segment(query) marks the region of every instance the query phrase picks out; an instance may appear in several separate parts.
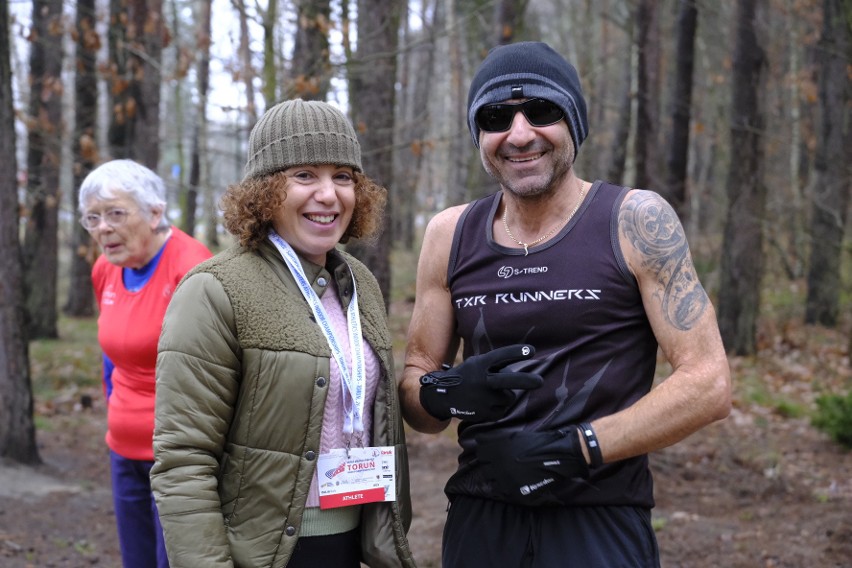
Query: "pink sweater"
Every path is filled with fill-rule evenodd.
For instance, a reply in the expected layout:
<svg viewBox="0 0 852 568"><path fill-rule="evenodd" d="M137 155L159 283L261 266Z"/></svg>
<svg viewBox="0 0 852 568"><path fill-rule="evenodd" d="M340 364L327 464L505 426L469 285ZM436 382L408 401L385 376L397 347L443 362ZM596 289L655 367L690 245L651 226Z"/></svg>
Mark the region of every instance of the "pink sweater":
<svg viewBox="0 0 852 568"><path fill-rule="evenodd" d="M345 448L349 439L343 432L344 409L341 388L342 379L336 360L332 356L329 389L324 410L320 449L321 454L336 448ZM351 447L370 446L373 408L380 370L378 358L367 342L362 340L364 347L367 395L365 400L363 422L365 428L360 442L353 436ZM321 300L336 335L342 346L347 361L351 360L351 351L348 336L346 311L340 304L335 284L331 281ZM317 479L314 475L306 503L306 507L319 507L319 496Z"/></svg>

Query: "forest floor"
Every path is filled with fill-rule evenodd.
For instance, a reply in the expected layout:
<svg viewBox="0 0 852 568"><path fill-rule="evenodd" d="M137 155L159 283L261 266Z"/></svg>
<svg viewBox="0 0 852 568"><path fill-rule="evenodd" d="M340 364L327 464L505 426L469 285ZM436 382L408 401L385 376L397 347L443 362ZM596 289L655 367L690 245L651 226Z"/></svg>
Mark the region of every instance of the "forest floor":
<svg viewBox="0 0 852 568"><path fill-rule="evenodd" d="M652 515L665 568L807 568L852 567L852 455L809 424L815 397L824 392L846 393L852 385L847 339L843 334L815 328L790 326L761 332L761 352L754 358L731 358L735 401L732 416L651 457L657 505ZM106 450L104 445L105 409L97 381L66 381L60 377L85 375L91 372L81 361L97 358L97 349L91 350L92 326L60 332L83 345L69 358L44 361L69 339L38 346L32 352L39 452L45 464L32 468L0 463L0 566L5 568L120 567L113 517ZM441 488L457 463L453 426L440 436L409 432L414 518L409 537L419 567L440 567L440 543L447 502ZM406 318L395 307L397 326ZM92 406L80 402L91 396Z"/></svg>

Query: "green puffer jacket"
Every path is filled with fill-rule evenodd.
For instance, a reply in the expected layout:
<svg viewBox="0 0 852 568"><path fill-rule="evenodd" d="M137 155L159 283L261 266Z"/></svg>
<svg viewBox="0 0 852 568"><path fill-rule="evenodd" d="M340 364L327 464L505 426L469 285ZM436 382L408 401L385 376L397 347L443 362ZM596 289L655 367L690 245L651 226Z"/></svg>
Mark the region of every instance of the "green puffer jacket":
<svg viewBox="0 0 852 568"><path fill-rule="evenodd" d="M159 344L154 443L155 463L150 473L172 568L253 567L285 567L297 541L308 492L316 468L330 367L330 349L282 258L272 244L265 240L256 253L236 246L199 265L184 278L169 305ZM321 296L325 279L334 278L345 307L351 295L350 265L356 280L363 335L381 360L382 374L375 397L371 445L396 448L397 502L361 504L362 561L372 567L415 567L406 536L411 518L408 460L393 368L391 342L382 295L372 274L352 256L336 251L329 255L331 271L303 261L303 267L315 291Z"/></svg>

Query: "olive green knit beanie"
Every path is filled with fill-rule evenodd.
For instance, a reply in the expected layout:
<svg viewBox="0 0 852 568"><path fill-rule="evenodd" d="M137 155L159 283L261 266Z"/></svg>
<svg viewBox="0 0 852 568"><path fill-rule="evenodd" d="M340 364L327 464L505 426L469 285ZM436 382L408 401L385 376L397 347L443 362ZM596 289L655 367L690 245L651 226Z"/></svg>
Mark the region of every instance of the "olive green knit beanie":
<svg viewBox="0 0 852 568"><path fill-rule="evenodd" d="M354 128L342 112L328 103L317 101L305 101L300 98L282 102L268 109L255 125L250 135L248 157L244 172L244 179L262 176L299 165L310 165L329 164L350 166L357 170L362 171L360 147Z"/></svg>

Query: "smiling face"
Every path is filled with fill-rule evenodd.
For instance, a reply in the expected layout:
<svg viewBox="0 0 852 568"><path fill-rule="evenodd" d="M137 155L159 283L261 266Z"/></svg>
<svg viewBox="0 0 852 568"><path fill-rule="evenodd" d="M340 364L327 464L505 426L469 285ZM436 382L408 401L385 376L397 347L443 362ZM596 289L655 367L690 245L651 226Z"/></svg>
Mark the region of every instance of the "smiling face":
<svg viewBox="0 0 852 568"><path fill-rule="evenodd" d="M144 215L136 201L126 192L114 190L110 199L91 199L86 202L84 215L99 215L101 219L97 226L89 231L100 247L107 260L114 265L130 268L141 268L151 260L162 245L164 233L156 232L163 210L156 208L151 210L150 219ZM128 212L124 221L116 226L109 225L104 219L109 210L123 210Z"/></svg>
<svg viewBox="0 0 852 568"><path fill-rule="evenodd" d="M315 264L324 265L327 253L339 242L350 223L356 203L354 170L350 167L324 164L291 167L284 171L287 181L285 201L272 219L272 227L297 253Z"/></svg>
<svg viewBox="0 0 852 568"><path fill-rule="evenodd" d="M517 112L509 129L502 132L480 132L480 156L485 170L504 188L515 195L529 197L552 193L565 178L573 165L574 150L567 123L563 120L549 126L535 127L530 124L522 112Z"/></svg>

